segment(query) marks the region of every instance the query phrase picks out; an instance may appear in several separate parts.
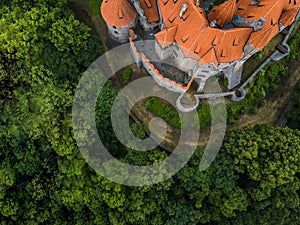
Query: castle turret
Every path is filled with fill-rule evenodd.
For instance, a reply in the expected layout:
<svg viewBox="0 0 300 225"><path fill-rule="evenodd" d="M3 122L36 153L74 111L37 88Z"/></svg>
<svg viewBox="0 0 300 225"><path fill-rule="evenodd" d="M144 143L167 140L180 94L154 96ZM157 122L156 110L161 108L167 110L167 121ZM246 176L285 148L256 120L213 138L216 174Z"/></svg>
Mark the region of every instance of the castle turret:
<svg viewBox="0 0 300 225"><path fill-rule="evenodd" d="M121 43L124 43L128 41L129 33L129 29L135 27L137 14L133 7L128 1L129 0L103 0L101 7L101 11L103 19L104 19L107 24L110 37L114 40Z"/></svg>

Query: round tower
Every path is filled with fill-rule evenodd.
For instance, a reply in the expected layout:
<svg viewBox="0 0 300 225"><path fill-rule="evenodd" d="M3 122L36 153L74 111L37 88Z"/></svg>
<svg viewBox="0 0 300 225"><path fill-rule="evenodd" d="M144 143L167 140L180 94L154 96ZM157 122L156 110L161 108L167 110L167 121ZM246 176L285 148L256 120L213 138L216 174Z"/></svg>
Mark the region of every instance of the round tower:
<svg viewBox="0 0 300 225"><path fill-rule="evenodd" d="M108 27L108 32L111 38L116 41L122 43L124 43L128 41L129 33L129 29L135 27L136 23L136 19L137 15L135 10L132 5L127 1L129 0L103 0L101 7L101 10L102 16L106 23Z"/></svg>

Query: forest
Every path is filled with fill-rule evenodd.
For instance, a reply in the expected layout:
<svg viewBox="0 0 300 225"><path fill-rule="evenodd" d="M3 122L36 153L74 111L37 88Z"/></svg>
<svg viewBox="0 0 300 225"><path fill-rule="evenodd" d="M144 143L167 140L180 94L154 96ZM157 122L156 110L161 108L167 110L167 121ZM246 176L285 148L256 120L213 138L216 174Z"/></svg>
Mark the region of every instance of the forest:
<svg viewBox="0 0 300 225"><path fill-rule="evenodd" d="M94 60L104 52L103 44L86 25L78 21L69 7L67 0L0 0L0 7L0 188L0 221L2 225L17 224L60 224L139 225L188 225L205 224L238 225L242 224L253 225L300 225L300 126L299 107L300 84L295 86L292 98L295 107L287 115L290 119L287 127L283 128L268 124L238 128L227 132L222 148L214 162L207 170L200 172L198 167L204 150L199 147L187 165L171 178L155 185L140 187L131 187L114 183L99 175L86 163L78 149L72 132L72 107L74 92L83 73ZM110 110L119 90L109 80L98 97L96 122L100 138L112 154L125 162L136 165L148 165L161 161L167 157L168 153L158 148L147 153L134 151L123 146L114 135L110 121ZM136 136L142 138L146 136L142 125L131 123L132 129ZM298 58L300 36L299 31L295 36L294 53L291 57ZM266 75L262 84L257 88L272 89L265 85L277 78ZM263 101L254 93L244 104L253 101ZM147 106L155 108L156 100L150 99ZM170 114L175 118L171 109L156 109ZM128 81L129 71L123 78Z"/></svg>

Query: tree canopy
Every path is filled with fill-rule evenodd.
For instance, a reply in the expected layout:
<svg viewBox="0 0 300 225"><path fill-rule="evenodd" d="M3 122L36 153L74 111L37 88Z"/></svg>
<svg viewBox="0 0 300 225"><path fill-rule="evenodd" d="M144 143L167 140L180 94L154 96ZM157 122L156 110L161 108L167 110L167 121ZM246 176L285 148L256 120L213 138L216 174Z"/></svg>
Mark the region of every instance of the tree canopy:
<svg viewBox="0 0 300 225"><path fill-rule="evenodd" d="M0 224L119 224L153 225L178 224L255 224L298 225L300 220L300 202L299 197L300 181L300 131L287 128L282 129L268 125L262 125L235 130L227 133L223 147L214 162L206 171L200 172L198 167L204 151L199 148L186 166L170 179L156 185L141 187L128 187L111 182L98 174L85 162L78 149L72 133L71 112L74 90L82 73L97 56L103 52L102 44L98 39L90 35L88 28L75 19L64 0L35 0L28 2L15 0L0 2L0 135ZM109 120L109 110L118 91L109 81L98 97L96 120L100 136L111 152L125 162L137 165L150 165L166 158L168 153L158 148L146 153L138 153L125 147L115 139ZM141 127L131 121L131 127L136 136L144 138L146 134Z"/></svg>

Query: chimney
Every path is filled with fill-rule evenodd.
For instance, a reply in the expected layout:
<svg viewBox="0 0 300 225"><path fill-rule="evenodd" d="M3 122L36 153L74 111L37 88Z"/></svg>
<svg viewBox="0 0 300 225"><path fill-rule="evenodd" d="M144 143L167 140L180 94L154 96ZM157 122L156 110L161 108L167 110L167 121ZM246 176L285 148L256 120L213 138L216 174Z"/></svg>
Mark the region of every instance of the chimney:
<svg viewBox="0 0 300 225"><path fill-rule="evenodd" d="M182 3L182 6L179 16L182 20L183 18L183 16L185 12L186 12L188 7L188 3L184 3L183 5Z"/></svg>
<svg viewBox="0 0 300 225"><path fill-rule="evenodd" d="M217 22L218 21L214 20L210 22L210 27L217 27Z"/></svg>

